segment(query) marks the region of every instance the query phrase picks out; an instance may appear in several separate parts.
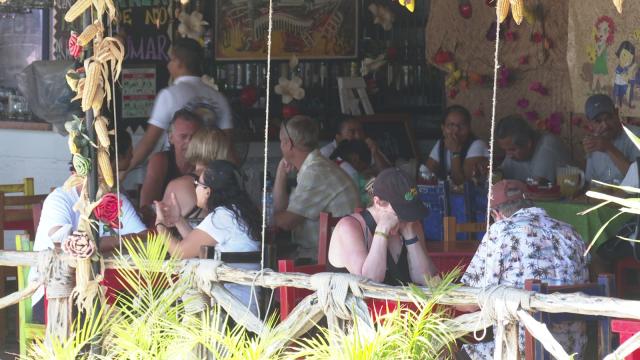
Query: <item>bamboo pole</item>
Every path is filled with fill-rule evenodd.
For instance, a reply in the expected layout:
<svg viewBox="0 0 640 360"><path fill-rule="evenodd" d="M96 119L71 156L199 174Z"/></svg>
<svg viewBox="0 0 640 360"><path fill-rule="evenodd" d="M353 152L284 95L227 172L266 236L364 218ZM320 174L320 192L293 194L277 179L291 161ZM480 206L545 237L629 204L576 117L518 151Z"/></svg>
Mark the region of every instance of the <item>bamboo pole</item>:
<svg viewBox="0 0 640 360"><path fill-rule="evenodd" d="M529 297L529 304L522 304L523 309L529 311L541 311L549 313L560 313L565 312L577 314L614 317L640 320L640 301L584 295L580 293L566 294L543 294L517 289L512 289L513 294L519 294L526 293ZM254 285L272 289L280 287L293 287L313 290L317 290L311 283L311 275L296 273L259 272L230 267L226 265L220 265L217 269L217 280L250 286ZM359 280L359 285L365 297L372 298L411 301L410 290L406 288L395 287L373 282L363 278L348 274L336 274L336 276L349 276ZM439 303L445 305L477 305L479 296L484 290L463 286L451 291L439 299ZM37 252L7 251L0 251L0 266L37 266L38 261ZM179 260L178 270L197 263L215 261L204 259ZM105 259L105 265L108 270L117 268L114 259ZM60 258L68 262L71 267L75 261L71 256L60 255ZM426 294L430 294L429 287L418 287ZM214 280L213 273L210 280Z"/></svg>

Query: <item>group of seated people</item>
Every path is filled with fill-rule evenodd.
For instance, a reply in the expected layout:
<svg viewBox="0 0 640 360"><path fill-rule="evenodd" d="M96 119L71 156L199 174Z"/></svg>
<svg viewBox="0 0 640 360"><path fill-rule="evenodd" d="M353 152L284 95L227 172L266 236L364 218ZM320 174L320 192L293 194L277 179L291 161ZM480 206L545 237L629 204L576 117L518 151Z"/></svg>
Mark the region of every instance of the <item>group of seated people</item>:
<svg viewBox="0 0 640 360"><path fill-rule="evenodd" d="M328 271L347 272L392 285L412 283L421 284L438 273L427 249L422 222L428 211L419 198L415 180L401 170L392 166L374 142L365 135L357 119L347 119L341 123L335 141L319 149L319 126L311 117L298 115L282 123L279 135L282 158L278 164L273 190L275 227L290 231L294 248L290 258L316 260L318 249L318 221L320 212L327 212L340 219L332 234L328 254ZM181 109L175 113L169 129L170 150L152 155L141 193L140 211L156 230L166 233L170 253L182 258L198 257L201 245L215 246L218 251L258 251L262 219L259 207L252 201L244 187L241 171L234 162L229 137L219 129L205 127L196 114ZM554 181L556 167L568 161L568 153L556 136L536 133L523 118L513 116L501 119L496 131L497 142L507 155L501 166L505 179L491 186L493 195L489 202L493 221L461 280L465 285L481 287L498 284L523 288L525 279L540 279L552 285L580 283L588 280L587 259L583 256L585 243L571 226L552 218L526 198L526 180L532 177ZM425 165L440 178L448 178L456 184L487 176L489 155L486 143L472 135L470 113L460 105L446 109L442 124L443 138L435 144ZM598 95L587 100L587 116L594 121L594 131L583 143L588 154L586 175L589 179L616 178L622 180L638 152L623 133L613 102L606 96ZM77 227L81 215L73 208L83 189L80 185L70 189L58 188L45 199L34 250L52 248ZM570 323L551 329L568 351L582 352L585 341L582 325ZM132 204L123 196L120 235L144 235L147 229ZM118 153L120 169L127 169L131 154L131 139L127 132L119 132L118 148L110 151L113 167ZM471 358L487 358L493 351L491 342L466 346ZM237 285L227 285L230 291L255 312L256 304L251 302L249 288ZM100 232L100 249L107 252L117 246L118 238L107 232ZM44 320L41 288L33 297L34 319ZM290 187L289 175L295 171L295 187ZM248 264L245 268L256 269L258 264Z"/></svg>

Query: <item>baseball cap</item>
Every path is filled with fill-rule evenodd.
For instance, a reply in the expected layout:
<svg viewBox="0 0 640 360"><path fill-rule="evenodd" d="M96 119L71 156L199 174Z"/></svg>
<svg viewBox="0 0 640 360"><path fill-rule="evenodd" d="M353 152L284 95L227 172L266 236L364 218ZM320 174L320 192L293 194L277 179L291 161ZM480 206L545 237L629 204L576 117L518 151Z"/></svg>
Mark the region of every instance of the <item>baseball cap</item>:
<svg viewBox="0 0 640 360"><path fill-rule="evenodd" d="M611 114L615 113L615 106L611 98L604 94L595 94L588 98L585 104L585 114L589 120L593 120L599 115L603 113L607 113Z"/></svg>
<svg viewBox="0 0 640 360"><path fill-rule="evenodd" d="M525 194L527 190L527 185L521 181L515 180L503 180L498 182L492 186L492 192L490 202L490 207L493 208L505 203L525 198Z"/></svg>
<svg viewBox="0 0 640 360"><path fill-rule="evenodd" d="M374 195L385 201L389 202L391 206L401 221L411 222L423 219L428 214L428 210L420 200L418 196L417 188L415 182L411 180L407 174L398 168L387 168L378 174L374 181L372 189Z"/></svg>

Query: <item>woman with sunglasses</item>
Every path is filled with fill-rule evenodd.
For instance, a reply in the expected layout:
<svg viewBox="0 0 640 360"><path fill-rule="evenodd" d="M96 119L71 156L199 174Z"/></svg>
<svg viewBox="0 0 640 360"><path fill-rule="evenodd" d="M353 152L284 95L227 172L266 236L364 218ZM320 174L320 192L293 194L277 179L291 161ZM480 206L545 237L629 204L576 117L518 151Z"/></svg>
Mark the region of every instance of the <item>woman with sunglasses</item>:
<svg viewBox="0 0 640 360"><path fill-rule="evenodd" d="M201 175L194 182L196 188L197 206L211 211L196 228L192 229L188 221L183 216L175 195L172 195L170 201L156 202L156 228L168 234L169 248L170 253L181 258L194 258L198 257L201 246L215 246L217 251L224 252L247 252L259 250L259 242L255 240L260 239L261 219L259 210L242 186L241 176L235 165L225 160L217 160L210 163ZM250 287L233 284L224 285L234 296L247 305L251 303L251 311L256 313L256 303L250 299ZM234 266L254 270L259 268L259 264L231 264ZM179 240L172 236L167 230L172 227L176 227L183 239Z"/></svg>

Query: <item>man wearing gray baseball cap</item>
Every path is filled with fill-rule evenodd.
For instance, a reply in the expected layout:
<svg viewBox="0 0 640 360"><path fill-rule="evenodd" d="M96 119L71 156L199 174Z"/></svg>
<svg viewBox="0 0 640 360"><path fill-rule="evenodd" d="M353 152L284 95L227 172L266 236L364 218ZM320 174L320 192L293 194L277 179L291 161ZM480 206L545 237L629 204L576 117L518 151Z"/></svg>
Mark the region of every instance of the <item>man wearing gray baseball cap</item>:
<svg viewBox="0 0 640 360"><path fill-rule="evenodd" d="M585 104L585 113L591 124L589 134L582 140L587 162L585 174L587 180L596 180L612 184L620 184L628 170L631 163L640 155L640 151L623 131L618 112L611 98L604 94L597 94L589 97ZM627 128L637 135L640 134L640 128L627 124Z"/></svg>

